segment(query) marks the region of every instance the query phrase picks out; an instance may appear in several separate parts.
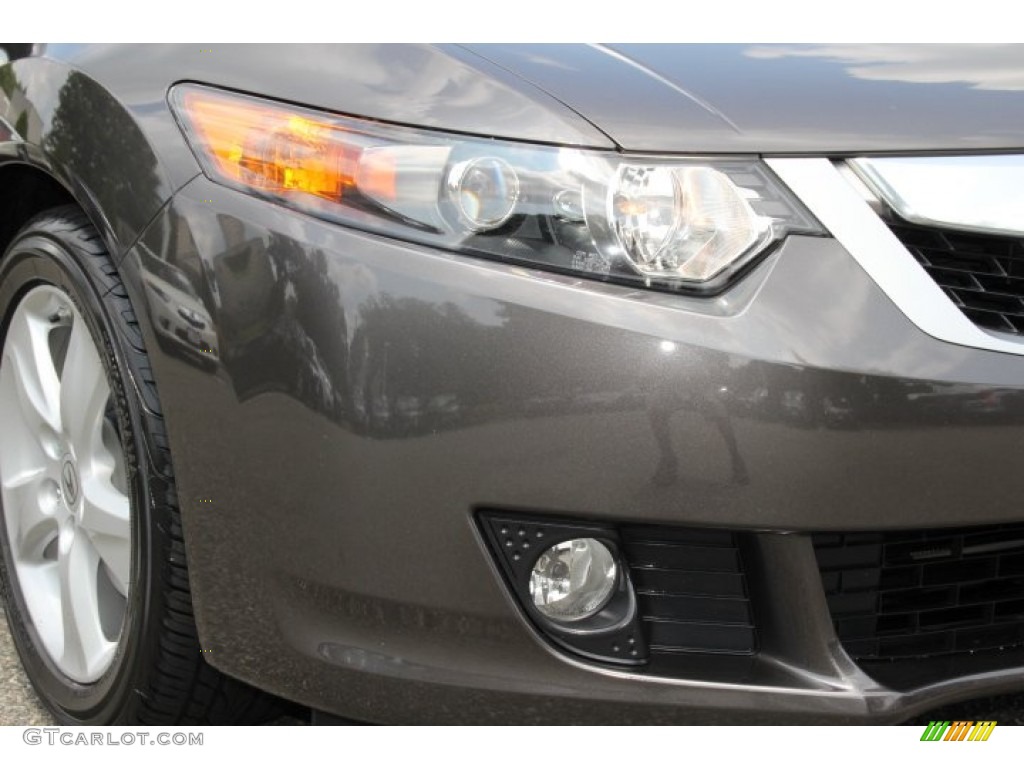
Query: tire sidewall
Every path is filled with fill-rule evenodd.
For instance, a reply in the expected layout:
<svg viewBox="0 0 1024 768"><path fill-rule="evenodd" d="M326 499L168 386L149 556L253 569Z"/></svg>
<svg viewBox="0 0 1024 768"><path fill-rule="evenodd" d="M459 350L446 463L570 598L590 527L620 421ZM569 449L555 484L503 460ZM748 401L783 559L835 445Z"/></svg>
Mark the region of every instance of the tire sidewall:
<svg viewBox="0 0 1024 768"><path fill-rule="evenodd" d="M26 292L39 285L52 284L70 297L92 334L109 382L125 454L131 513L131 586L121 638L111 665L95 683L79 684L59 671L42 647L25 607L6 539L6 524L0 521L0 583L14 644L37 692L63 723L80 725L129 721L139 706L138 694L146 688L143 672L155 656L158 634L152 631L150 617L156 615L152 591L154 554L167 546L160 534L168 525L152 518L159 507L151 503L152 453L147 442L146 421L124 343L110 314L117 309L105 302L100 260L109 264L109 257L77 253L74 243L66 241L58 227L48 232L47 223L59 221L53 217L28 224L0 261L0 348L13 312Z"/></svg>

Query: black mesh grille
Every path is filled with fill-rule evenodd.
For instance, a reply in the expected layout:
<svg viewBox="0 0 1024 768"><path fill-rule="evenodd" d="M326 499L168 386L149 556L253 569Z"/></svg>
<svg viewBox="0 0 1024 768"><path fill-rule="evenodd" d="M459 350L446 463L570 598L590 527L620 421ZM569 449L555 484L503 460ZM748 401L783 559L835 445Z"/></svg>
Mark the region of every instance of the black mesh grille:
<svg viewBox="0 0 1024 768"><path fill-rule="evenodd" d="M980 327L1016 334L1024 333L1024 238L961 232L900 222L890 222L891 230L965 315Z"/></svg>
<svg viewBox="0 0 1024 768"><path fill-rule="evenodd" d="M892 660L962 654L1024 646L1024 524L980 528L878 533L821 534L813 538L828 602L838 636L849 654L860 660Z"/></svg>
<svg viewBox="0 0 1024 768"><path fill-rule="evenodd" d="M757 640L740 552L734 535L729 532L640 526L620 528L624 549L637 595L643 626L652 655L689 653L752 654L757 651Z"/></svg>

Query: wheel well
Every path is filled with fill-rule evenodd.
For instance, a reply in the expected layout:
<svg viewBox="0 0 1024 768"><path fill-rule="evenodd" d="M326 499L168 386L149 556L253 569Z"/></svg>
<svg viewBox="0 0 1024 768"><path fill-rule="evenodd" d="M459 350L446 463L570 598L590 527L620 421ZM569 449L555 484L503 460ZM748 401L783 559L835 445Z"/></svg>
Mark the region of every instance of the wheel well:
<svg viewBox="0 0 1024 768"><path fill-rule="evenodd" d="M35 215L49 208L76 202L70 193L61 185L46 173L28 165L16 164L7 166L0 166L0 256L4 253L17 232Z"/></svg>

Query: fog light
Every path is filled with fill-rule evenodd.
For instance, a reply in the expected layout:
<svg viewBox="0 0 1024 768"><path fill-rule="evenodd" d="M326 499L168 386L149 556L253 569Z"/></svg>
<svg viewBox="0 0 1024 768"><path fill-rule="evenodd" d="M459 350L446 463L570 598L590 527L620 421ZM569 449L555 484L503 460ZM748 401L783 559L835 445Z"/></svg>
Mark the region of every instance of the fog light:
<svg viewBox="0 0 1024 768"><path fill-rule="evenodd" d="M531 573L529 585L531 597L538 611L550 619L563 622L573 622L585 619L599 612L611 598L617 582L618 568L613 555L607 546L594 539L584 538L565 541L550 547L537 560Z"/></svg>

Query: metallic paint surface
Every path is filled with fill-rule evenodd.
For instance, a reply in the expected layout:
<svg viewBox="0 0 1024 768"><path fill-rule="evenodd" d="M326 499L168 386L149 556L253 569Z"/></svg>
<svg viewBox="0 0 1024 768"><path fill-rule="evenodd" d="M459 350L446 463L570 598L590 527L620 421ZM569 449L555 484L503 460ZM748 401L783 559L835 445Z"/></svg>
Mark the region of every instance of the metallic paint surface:
<svg viewBox="0 0 1024 768"><path fill-rule="evenodd" d="M518 74L573 107L628 150L672 152L743 152L807 154L979 150L1021 148L1024 136L1024 45L699 45L689 46L632 44L598 48L573 45L474 45L471 51Z"/></svg>
<svg viewBox="0 0 1024 768"><path fill-rule="evenodd" d="M202 177L166 106L166 89L177 80L197 80L357 115L513 138L602 146L654 151L801 152L941 149L964 151L1020 146L1024 97L1001 80L977 82L989 52L974 48L961 79L936 84L924 61L863 73L850 52L705 50L706 66L663 67L657 50L537 49L516 58L486 49L536 86L462 48L239 48L55 47L6 67L0 117L25 136L0 144L0 184L8 162L29 163L63 182L96 221L113 252L126 254L121 268L151 353L174 452L199 632L211 664L266 689L324 710L367 720L418 722L890 722L951 700L1019 688L1019 667L897 693L879 686L847 659L833 634L807 531L993 523L1020 519L1024 358L940 342L917 329L834 239L793 237L733 288L713 301L640 291L437 252L340 228L215 185ZM717 526L754 531L747 551L759 602L763 653L740 673L651 671L638 674L583 664L544 645L506 593L473 524L473 510L486 506L601 519ZM146 283L173 283L172 298L157 306ZM202 335L160 320L164 315L204 323ZM955 97L967 106L939 121L934 110ZM885 117L895 104L922 108L913 118Z"/></svg>
<svg viewBox="0 0 1024 768"><path fill-rule="evenodd" d="M765 624L770 651L740 680L669 680L587 667L544 647L505 595L471 521L474 508L497 507L619 520L723 526L776 532L969 524L1017 520L1024 479L1013 469L1022 440L1024 359L941 343L917 330L834 240L795 237L747 278L754 291L731 315L692 311L676 298L562 277L431 251L341 229L196 179L154 222L129 257L129 273L142 276L154 258L186 274L218 329L221 358L213 371L166 343L154 360L177 464L200 630L214 665L320 709L367 720L544 720L546 707L565 704L561 720L900 718L971 688L898 695L880 688L844 658L831 633L808 538L797 535L758 536L766 582L787 566L805 597ZM967 683L978 691L1011 687L1009 673ZM423 712L420 695L444 701L452 710ZM808 627L786 642L771 642L796 626ZM769 583L772 605L789 602ZM986 486L985 508L978 508L977 487ZM635 706L612 715L613 702Z"/></svg>
<svg viewBox="0 0 1024 768"><path fill-rule="evenodd" d="M150 104L155 111L172 83L186 81L203 82L308 106L409 125L551 143L604 147L612 146L607 137L563 104L517 77L470 56L467 64L461 51L425 45L402 44L298 45L251 44L217 45L207 49L192 45L119 45L47 46L46 54L66 61L103 83L124 103Z"/></svg>

